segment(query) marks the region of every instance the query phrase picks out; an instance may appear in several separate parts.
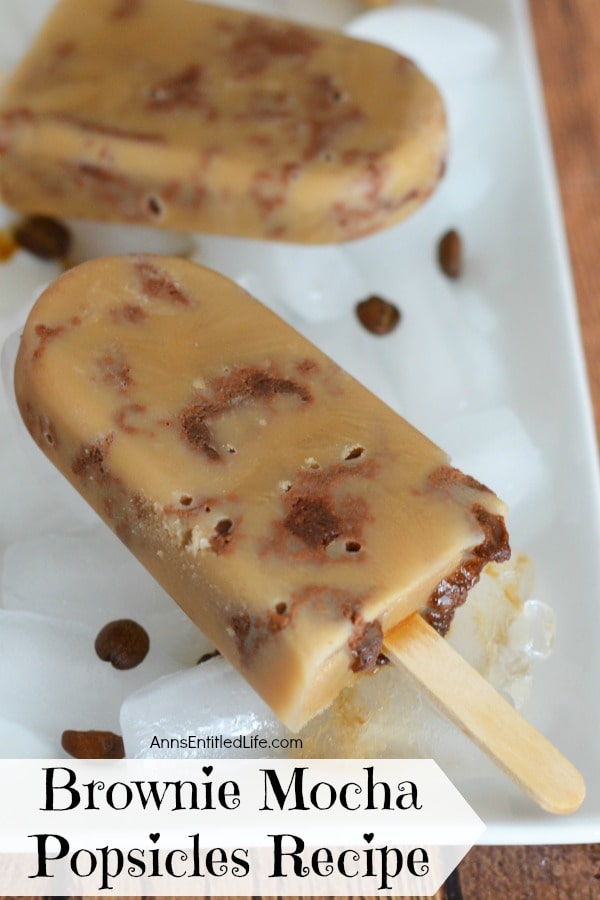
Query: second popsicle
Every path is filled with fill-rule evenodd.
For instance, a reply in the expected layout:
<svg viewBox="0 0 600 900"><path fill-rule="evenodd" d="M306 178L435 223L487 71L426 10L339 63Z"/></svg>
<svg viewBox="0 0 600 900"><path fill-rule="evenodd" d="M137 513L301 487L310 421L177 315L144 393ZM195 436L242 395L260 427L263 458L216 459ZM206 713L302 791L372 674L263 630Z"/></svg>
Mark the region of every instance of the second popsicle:
<svg viewBox="0 0 600 900"><path fill-rule="evenodd" d="M82 16L80 0L60 0L0 98L0 197L20 212L146 224L163 228L305 243L341 242L385 228L413 212L433 191L445 167L447 144L444 110L438 91L411 61L388 49L339 34L189 0L94 0Z"/></svg>

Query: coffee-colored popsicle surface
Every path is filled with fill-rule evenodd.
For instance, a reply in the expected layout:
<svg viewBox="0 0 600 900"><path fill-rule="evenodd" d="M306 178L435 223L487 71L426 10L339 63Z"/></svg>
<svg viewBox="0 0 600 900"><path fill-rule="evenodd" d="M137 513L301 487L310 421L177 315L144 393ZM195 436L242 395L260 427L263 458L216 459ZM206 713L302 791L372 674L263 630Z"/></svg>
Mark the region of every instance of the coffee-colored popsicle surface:
<svg viewBox="0 0 600 900"><path fill-rule="evenodd" d="M23 212L148 224L172 229L311 243L346 241L395 223L416 209L431 193L444 169L447 149L444 111L438 92L410 61L385 48L334 33L188 0L95 0L82 6L80 0L60 0L31 48L0 96L0 195L6 204Z"/></svg>
<svg viewBox="0 0 600 900"><path fill-rule="evenodd" d="M16 365L16 395L24 420L37 443L156 578L291 728L297 729L332 700L360 671L375 667L385 631L429 602L431 620L443 629L487 560L506 558L509 552L503 520L504 506L491 491L451 467L445 454L264 306L222 276L185 260L141 255L97 260L68 271L43 293L28 317Z"/></svg>

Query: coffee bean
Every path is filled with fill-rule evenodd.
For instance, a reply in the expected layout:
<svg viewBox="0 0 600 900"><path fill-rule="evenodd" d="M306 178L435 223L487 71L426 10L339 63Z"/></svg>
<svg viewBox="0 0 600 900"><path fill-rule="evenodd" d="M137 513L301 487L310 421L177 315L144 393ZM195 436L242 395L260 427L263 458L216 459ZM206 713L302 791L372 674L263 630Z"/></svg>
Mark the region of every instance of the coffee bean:
<svg viewBox="0 0 600 900"><path fill-rule="evenodd" d="M70 231L61 221L48 216L36 215L25 218L13 228L13 237L20 247L43 259L49 260L65 258L70 248L71 242Z"/></svg>
<svg viewBox="0 0 600 900"><path fill-rule="evenodd" d="M104 626L98 634L95 641L95 650L100 659L110 662L114 667L121 670L130 669L142 662L149 650L149 637L144 628L131 619L122 619L113 621Z"/></svg>
<svg viewBox="0 0 600 900"><path fill-rule="evenodd" d="M375 294L356 304L356 311L357 316L362 325L371 333L377 335L384 335L388 334L396 328L400 321L401 317L399 309L392 303Z"/></svg>
<svg viewBox="0 0 600 900"><path fill-rule="evenodd" d="M211 659L221 655L219 651L215 649L215 650L202 654L198 660L196 665L199 665Z"/></svg>
<svg viewBox="0 0 600 900"><path fill-rule="evenodd" d="M5 228L0 228L0 262L8 261L18 248L18 246L10 230Z"/></svg>
<svg viewBox="0 0 600 900"><path fill-rule="evenodd" d="M455 229L451 229L443 235L438 244L438 259L440 267L446 276L453 279L459 278L462 272L462 241L460 235Z"/></svg>
<svg viewBox="0 0 600 900"><path fill-rule="evenodd" d="M66 730L62 733L61 745L65 752L78 759L120 759L125 757L123 740L121 736L110 731L90 730L86 731Z"/></svg>

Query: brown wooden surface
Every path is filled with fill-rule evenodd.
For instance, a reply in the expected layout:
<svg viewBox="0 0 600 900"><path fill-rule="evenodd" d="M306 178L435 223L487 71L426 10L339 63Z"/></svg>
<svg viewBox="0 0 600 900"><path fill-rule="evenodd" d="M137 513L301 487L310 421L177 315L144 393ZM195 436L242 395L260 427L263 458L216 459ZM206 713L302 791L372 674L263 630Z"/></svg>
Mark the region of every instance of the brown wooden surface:
<svg viewBox="0 0 600 900"><path fill-rule="evenodd" d="M600 3L596 0L530 0L542 73L576 287L597 426L600 432ZM475 847L437 896L446 900L593 900L600 897L600 845L581 846L497 847Z"/></svg>
<svg viewBox="0 0 600 900"><path fill-rule="evenodd" d="M530 0L550 124L577 293L589 374L595 408L597 429L600 430L600 103L600 6L596 0Z"/></svg>

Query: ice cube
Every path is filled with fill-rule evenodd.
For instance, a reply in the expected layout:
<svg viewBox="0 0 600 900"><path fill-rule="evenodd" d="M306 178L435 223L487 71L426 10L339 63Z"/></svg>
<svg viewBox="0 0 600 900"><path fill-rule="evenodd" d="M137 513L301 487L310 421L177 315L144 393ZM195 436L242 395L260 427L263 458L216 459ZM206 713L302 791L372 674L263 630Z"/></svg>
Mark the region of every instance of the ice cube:
<svg viewBox="0 0 600 900"><path fill-rule="evenodd" d="M383 44L413 59L433 81L442 86L451 81L472 82L491 72L499 59L502 47L498 35L481 21L453 10L405 4L367 12L350 21L345 30L354 37Z"/></svg>
<svg viewBox="0 0 600 900"><path fill-rule="evenodd" d="M99 659L94 648L97 630L81 623L27 612L0 610L0 708L4 716L29 728L44 740L50 739L58 746L63 729L85 730L92 729L119 731L119 710L124 698L144 685L176 670L173 659L165 655L156 640L151 642L147 656L139 665L127 670L118 670L109 663Z"/></svg>
<svg viewBox="0 0 600 900"><path fill-rule="evenodd" d="M534 586L535 574L532 560L524 554L515 552L510 562L501 565L491 564L486 567L478 584L470 591L467 603L457 610L448 638L461 655L498 689L522 706L528 697L531 683L531 663L533 658L528 649L530 631L524 624L531 616L526 612Z"/></svg>
<svg viewBox="0 0 600 900"><path fill-rule="evenodd" d="M72 245L69 257L74 264L98 257L140 252L186 256L192 251L193 239L189 234L167 231L144 226L124 225L78 220L68 222L72 235Z"/></svg>
<svg viewBox="0 0 600 900"><path fill-rule="evenodd" d="M20 57L26 50L36 29L40 26L43 20L54 4L54 0L36 0L36 3L29 3L7 4L2 6L2 27L0 31L0 67L10 69L18 62Z"/></svg>
<svg viewBox="0 0 600 900"><path fill-rule="evenodd" d="M547 521L553 505L549 482L550 474L539 449L534 443L522 421L513 409L500 407L465 414L453 420L449 419L439 424L433 436L450 453L453 463L487 485L505 500L514 516L528 514L528 522L532 512L536 512L535 522ZM532 519L530 526L535 524Z"/></svg>
<svg viewBox="0 0 600 900"><path fill-rule="evenodd" d="M116 619L131 618L146 629L159 667L156 674L161 674L194 664L211 646L207 639L142 566L105 526L100 525L91 532L77 535L50 534L14 543L6 549L2 578L3 605L5 609L35 612L76 622L91 628L95 635L106 623Z"/></svg>
<svg viewBox="0 0 600 900"><path fill-rule="evenodd" d="M228 276L285 317L286 311L291 311L304 321L328 321L347 312L367 288L348 251L338 246L307 246L205 236L199 239L198 249L194 254L195 260Z"/></svg>
<svg viewBox="0 0 600 900"><path fill-rule="evenodd" d="M36 535L57 532L72 533L80 531L95 520L95 515L69 486L68 492L63 485L64 479L35 446L23 426L18 426L7 416L0 416L0 428L2 435L0 446L0 500L2 508L0 519L0 546ZM64 497L64 503L57 498Z"/></svg>
<svg viewBox="0 0 600 900"><path fill-rule="evenodd" d="M11 719L0 717L0 734L2 738L0 745L0 758L54 758L64 756L60 744L60 736L56 739L41 734L37 731Z"/></svg>
<svg viewBox="0 0 600 900"><path fill-rule="evenodd" d="M4 514L0 523L0 540L18 540L38 533L53 532L75 533L98 522L98 516L64 478L35 444L23 423L14 394L14 368L20 341L20 330L8 335L2 345L1 356L2 386L5 390L0 392L0 427L4 442L0 446L0 494L2 498Z"/></svg>
<svg viewBox="0 0 600 900"><path fill-rule="evenodd" d="M26 251L19 251L7 262L0 264L0 341L4 341L9 334L20 329L24 323L30 308L43 289L61 273L60 263L49 261L42 261Z"/></svg>
<svg viewBox="0 0 600 900"><path fill-rule="evenodd" d="M444 100L451 138L451 147L448 170L434 198L437 203L445 204L455 217L459 218L482 203L497 182L489 162L498 146L493 129L483 130L478 126L489 104L491 77L501 56L502 45L497 33L477 18L464 15L456 11L430 7L403 5L368 12L353 20L346 29L352 36L377 42L390 47L414 60L438 87Z"/></svg>
<svg viewBox="0 0 600 900"><path fill-rule="evenodd" d="M97 521L97 516L69 485L34 443L23 423L17 408L13 390L13 371L19 337L15 332L5 342L2 348L2 361L3 391L0 387L0 431L2 438L0 445L0 494L2 505L2 516L0 520L0 543L23 539L31 535L61 530L71 534Z"/></svg>
<svg viewBox="0 0 600 900"><path fill-rule="evenodd" d="M251 757L287 756L287 751L271 748L252 746L252 735L268 740L285 738L289 733L238 672L223 657L215 657L193 668L162 678L130 695L122 705L120 719L127 756L136 758ZM241 746L223 746L222 738L236 739ZM195 746L182 746L181 741L192 736Z"/></svg>
<svg viewBox="0 0 600 900"><path fill-rule="evenodd" d="M0 615L0 707L4 716L26 726L42 737L57 741L65 728L118 730L118 712L121 702L127 694L158 674L152 663L151 652L141 665L128 671L118 671L97 657L94 650L95 631L86 625L30 613L1 610Z"/></svg>
<svg viewBox="0 0 600 900"><path fill-rule="evenodd" d="M514 623L510 635L510 645L519 649L532 660L545 659L552 653L556 631L556 617L554 611L545 603L532 597L524 604L523 613Z"/></svg>

